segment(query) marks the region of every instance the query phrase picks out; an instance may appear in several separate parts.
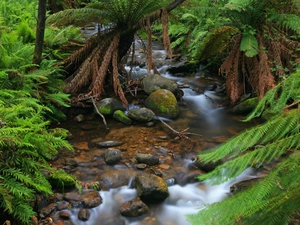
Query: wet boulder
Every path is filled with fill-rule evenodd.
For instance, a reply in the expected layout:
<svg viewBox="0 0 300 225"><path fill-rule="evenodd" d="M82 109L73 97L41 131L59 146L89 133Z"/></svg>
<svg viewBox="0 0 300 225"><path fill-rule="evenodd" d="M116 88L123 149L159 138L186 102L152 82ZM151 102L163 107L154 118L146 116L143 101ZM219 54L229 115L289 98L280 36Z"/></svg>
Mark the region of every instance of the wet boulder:
<svg viewBox="0 0 300 225"><path fill-rule="evenodd" d="M168 90L173 93L176 93L178 89L179 88L177 83L160 75L156 74L154 75L149 75L145 77L142 81L144 91L148 94L150 94L160 89L164 89Z"/></svg>
<svg viewBox="0 0 300 225"><path fill-rule="evenodd" d="M143 107L142 108L138 108L132 109L128 111L128 117L134 120L141 122L148 122L153 120L155 115L153 111L147 108Z"/></svg>
<svg viewBox="0 0 300 225"><path fill-rule="evenodd" d="M104 158L106 163L110 165L118 163L121 160L122 156L121 151L117 149L112 148L108 148L110 149L105 150Z"/></svg>
<svg viewBox="0 0 300 225"><path fill-rule="evenodd" d="M81 201L84 207L89 208L97 207L98 206L102 203L102 199L98 191L91 191L93 192L88 192L82 195L81 197Z"/></svg>
<svg viewBox="0 0 300 225"><path fill-rule="evenodd" d="M258 103L258 98L256 97L252 98L250 98L245 100L233 107L232 112L239 114L247 114L254 110Z"/></svg>
<svg viewBox="0 0 300 225"><path fill-rule="evenodd" d="M136 155L136 159L138 163L146 164L150 166L159 164L159 158L150 154L145 154L139 153Z"/></svg>
<svg viewBox="0 0 300 225"><path fill-rule="evenodd" d="M179 108L177 100L174 94L168 90L162 89L154 92L149 95L145 102L146 106L153 111L156 115L168 118L177 118L179 114Z"/></svg>
<svg viewBox="0 0 300 225"><path fill-rule="evenodd" d="M103 190L108 190L112 188L117 188L129 184L129 180L134 176L136 172L132 170L126 169L128 170L110 170L105 172L100 175L100 181L99 179L100 188Z"/></svg>
<svg viewBox="0 0 300 225"><path fill-rule="evenodd" d="M137 217L145 214L148 213L149 209L147 205L139 199L135 199L124 203L120 206L120 213L122 216L129 217Z"/></svg>
<svg viewBox="0 0 300 225"><path fill-rule="evenodd" d="M58 207L57 203L52 203L44 207L39 211L39 215L41 218L45 218L53 212L57 210L57 205Z"/></svg>
<svg viewBox="0 0 300 225"><path fill-rule="evenodd" d="M121 102L121 101L118 100L113 98L107 98L103 99L95 105L100 113L104 115L113 115L113 113L117 110L124 110L126 109Z"/></svg>
<svg viewBox="0 0 300 225"><path fill-rule="evenodd" d="M126 115L125 114L122 110L116 110L113 114L113 118L118 121L124 124L130 125L132 122L130 118Z"/></svg>
<svg viewBox="0 0 300 225"><path fill-rule="evenodd" d="M140 173L135 178L134 185L137 190L137 193L139 197L143 202L150 203L156 203L164 201L169 195L167 183L160 177L156 175L152 174Z"/></svg>
<svg viewBox="0 0 300 225"><path fill-rule="evenodd" d="M78 219L82 221L87 221L90 217L90 213L89 209L81 208L83 209L79 209L78 214Z"/></svg>

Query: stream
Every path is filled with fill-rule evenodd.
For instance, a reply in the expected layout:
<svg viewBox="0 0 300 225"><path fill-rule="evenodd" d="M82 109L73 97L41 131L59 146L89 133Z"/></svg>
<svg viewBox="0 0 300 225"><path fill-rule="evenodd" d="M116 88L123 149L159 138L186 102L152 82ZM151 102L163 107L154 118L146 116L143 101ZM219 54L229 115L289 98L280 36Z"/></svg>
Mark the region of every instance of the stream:
<svg viewBox="0 0 300 225"><path fill-rule="evenodd" d="M87 221L79 220L77 214L80 206L65 210L71 214L70 219L71 223L75 225L170 225L190 225L186 218L187 214L195 213L213 203L223 200L231 195L230 187L235 183L255 177L251 170L247 170L234 180L218 185L211 186L206 182L200 182L192 178L199 174L199 170L194 170L191 166L197 157L199 151L213 148L249 127L253 126L253 123L244 123L240 121L243 117L232 114L226 105L226 97L218 91L224 83L222 78L217 76L204 74L200 69L194 76L175 76L169 73L167 69L173 62L166 60L166 53L161 45L156 43L153 48L153 55L159 71L161 75L173 80L182 86L184 104L180 105L180 115L176 120L162 119L175 130L182 131L188 128L187 131L196 135L187 135L190 139L177 139L173 132L157 119L152 125L146 124L139 124L125 125L110 118L106 118L110 130L105 133L105 127L101 119L98 115L81 112L84 116L83 122L75 122L73 118L80 113L80 109L72 113L68 120L58 126L68 129L72 135L70 142L74 147L75 153L62 153L59 158L52 162L55 167L63 169L74 175L83 183L92 183L103 179L103 174L112 171L125 171L134 178L134 172L139 171L135 166L135 157L137 153L145 153L159 156L160 161L159 165L146 168L145 172L158 173L168 183L169 196L164 202L157 204L150 204L148 213L142 216L133 218L120 216L119 209L121 204L137 198L137 192L132 184L133 180L129 179L128 183L119 187L99 191L102 198L102 204L89 210L89 217ZM102 158L105 150L96 145L102 141L119 141L123 144L115 148L121 149L123 156L121 162L115 165L106 165ZM147 74L147 69L137 66L132 69L132 78ZM142 61L145 57L140 45L137 46L136 60ZM74 168L68 166L70 160L75 160L78 165ZM129 65L125 69L130 70Z"/></svg>

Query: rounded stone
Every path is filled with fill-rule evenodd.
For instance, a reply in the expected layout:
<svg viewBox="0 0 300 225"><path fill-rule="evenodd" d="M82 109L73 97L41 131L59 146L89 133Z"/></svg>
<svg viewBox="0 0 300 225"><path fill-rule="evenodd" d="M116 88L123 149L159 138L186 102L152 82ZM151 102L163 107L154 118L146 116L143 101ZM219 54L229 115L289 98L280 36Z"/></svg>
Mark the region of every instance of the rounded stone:
<svg viewBox="0 0 300 225"><path fill-rule="evenodd" d="M149 95L145 102L146 106L153 111L156 115L164 117L173 119L178 117L179 113L179 108L177 100L175 96L172 92L169 91L164 89L161 89L154 92Z"/></svg>

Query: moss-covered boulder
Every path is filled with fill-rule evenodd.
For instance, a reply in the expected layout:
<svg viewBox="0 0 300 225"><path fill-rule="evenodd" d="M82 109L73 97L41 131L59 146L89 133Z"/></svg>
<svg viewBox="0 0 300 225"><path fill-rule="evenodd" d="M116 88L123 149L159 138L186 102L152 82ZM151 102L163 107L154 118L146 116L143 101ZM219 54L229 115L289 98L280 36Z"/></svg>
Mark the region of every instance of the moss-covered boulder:
<svg viewBox="0 0 300 225"><path fill-rule="evenodd" d="M160 177L153 174L149 174L141 173L142 174L138 174L135 178L134 185L137 190L137 193L141 200L146 203L156 203L164 201L169 195L167 183Z"/></svg>
<svg viewBox="0 0 300 225"><path fill-rule="evenodd" d="M99 112L103 115L113 115L113 113L117 110L124 110L126 109L121 102L121 101L118 100L113 98L104 98L106 99L102 99L98 104L97 102L96 106Z"/></svg>
<svg viewBox="0 0 300 225"><path fill-rule="evenodd" d="M253 110L254 110L258 103L258 98L256 97L252 98L250 98L240 103L233 107L232 112L240 114L247 114L251 112Z"/></svg>
<svg viewBox="0 0 300 225"><path fill-rule="evenodd" d="M144 91L148 94L150 94L160 89L164 89L168 90L173 93L177 93L178 89L178 84L174 81L166 78L160 75L156 74L152 75L149 75L145 77L142 81Z"/></svg>
<svg viewBox="0 0 300 225"><path fill-rule="evenodd" d="M116 120L120 122L128 125L132 123L132 120L121 110L116 110L113 114L113 118Z"/></svg>
<svg viewBox="0 0 300 225"><path fill-rule="evenodd" d="M149 95L145 102L146 106L152 110L156 115L165 117L173 119L178 117L179 113L179 108L177 100L175 96L172 92L169 91L164 89L161 89L154 92Z"/></svg>

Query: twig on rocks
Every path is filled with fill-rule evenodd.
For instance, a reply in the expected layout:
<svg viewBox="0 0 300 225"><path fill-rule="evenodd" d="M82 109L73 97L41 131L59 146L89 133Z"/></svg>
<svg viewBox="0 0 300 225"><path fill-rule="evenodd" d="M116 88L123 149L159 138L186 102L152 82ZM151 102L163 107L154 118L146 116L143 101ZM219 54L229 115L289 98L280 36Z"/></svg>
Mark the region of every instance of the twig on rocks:
<svg viewBox="0 0 300 225"><path fill-rule="evenodd" d="M202 135L194 133L186 132L189 128L187 128L181 131L178 131L173 128L166 123L161 119L158 116L157 119L170 129L172 132L176 134L175 140L176 139L187 139L193 141L186 135L195 135L203 137L202 136Z"/></svg>
<svg viewBox="0 0 300 225"><path fill-rule="evenodd" d="M92 101L94 107L96 111L102 118L104 124L106 128L106 130L109 130L109 128L106 121L105 116L104 118L103 114L100 113L96 105L95 100L93 96L90 97L90 98Z"/></svg>

